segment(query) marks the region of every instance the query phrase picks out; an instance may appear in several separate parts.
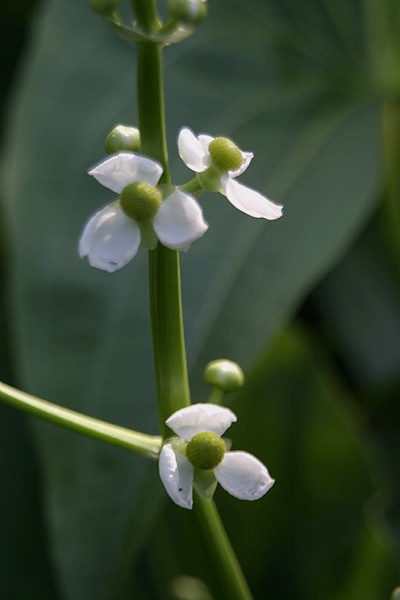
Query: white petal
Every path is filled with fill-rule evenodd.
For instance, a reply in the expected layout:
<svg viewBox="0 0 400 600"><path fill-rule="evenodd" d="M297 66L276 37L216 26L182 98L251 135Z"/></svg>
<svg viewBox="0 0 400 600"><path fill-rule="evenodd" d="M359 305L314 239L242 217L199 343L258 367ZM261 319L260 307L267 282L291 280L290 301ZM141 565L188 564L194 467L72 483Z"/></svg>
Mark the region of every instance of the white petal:
<svg viewBox="0 0 400 600"><path fill-rule="evenodd" d="M208 224L205 222L200 204L191 196L177 189L163 201L156 215L153 220L153 227L161 243L169 248L181 250L186 250L192 242L201 237L208 230Z"/></svg>
<svg viewBox="0 0 400 600"><path fill-rule="evenodd" d="M238 169L229 171L228 172L229 177L235 178L239 176L243 173L245 172L254 156L254 154L250 152L245 152L241 151L242 157L242 163L240 167Z"/></svg>
<svg viewBox="0 0 400 600"><path fill-rule="evenodd" d="M206 403L198 403L185 408L181 409L174 413L166 420L166 424L180 437L188 441L196 434L205 431L211 431L221 436L237 418L235 414L227 408L212 404Z"/></svg>
<svg viewBox="0 0 400 600"><path fill-rule="evenodd" d="M113 272L125 266L137 253L140 243L140 232L139 228L135 222L124 214L117 204L110 204L93 215L89 220L85 226L79 242L79 254L81 258L88 255L89 265L109 272Z"/></svg>
<svg viewBox="0 0 400 600"><path fill-rule="evenodd" d="M182 128L178 135L178 150L180 156L188 168L196 172L203 172L210 166L210 160L208 150L208 143L206 149L204 146L189 128Z"/></svg>
<svg viewBox="0 0 400 600"><path fill-rule="evenodd" d="M252 455L246 452L227 452L219 465L214 470L214 474L221 486L232 495L239 499L250 500L256 500L263 496L274 484L274 480L271 478L267 469L261 462Z"/></svg>
<svg viewBox="0 0 400 600"><path fill-rule="evenodd" d="M209 135L205 134L199 134L198 139L202 148L204 153L208 156L209 154L209 145L215 138ZM210 163L212 161L209 161L209 165Z"/></svg>
<svg viewBox="0 0 400 600"><path fill-rule="evenodd" d="M92 176L101 184L111 190L119 194L125 186L131 183L138 182L144 182L156 186L161 176L163 169L161 165L152 159L130 152L120 152L103 160L89 170L88 174Z"/></svg>
<svg viewBox="0 0 400 600"><path fill-rule="evenodd" d="M174 451L171 444L166 443L163 447L160 454L159 463L159 472L161 480L168 494L175 503L184 508L191 509L193 502L192 498L193 490L193 478L194 470L192 466L186 458L178 452Z"/></svg>
<svg viewBox="0 0 400 600"><path fill-rule="evenodd" d="M230 202L234 207L250 216L258 218L264 218L270 220L277 219L282 216L282 212L283 206L274 203L258 192L224 175L221 179L221 185L224 193Z"/></svg>

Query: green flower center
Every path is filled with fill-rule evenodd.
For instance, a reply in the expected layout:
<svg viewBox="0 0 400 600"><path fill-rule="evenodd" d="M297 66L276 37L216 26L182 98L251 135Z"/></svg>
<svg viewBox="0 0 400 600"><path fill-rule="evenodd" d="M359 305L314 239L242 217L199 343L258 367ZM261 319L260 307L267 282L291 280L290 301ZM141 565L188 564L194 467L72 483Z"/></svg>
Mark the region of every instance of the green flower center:
<svg viewBox="0 0 400 600"><path fill-rule="evenodd" d="M203 470L210 470L214 468L222 461L226 448L224 442L216 433L207 431L196 434L189 442L186 449L186 456L192 465L197 468Z"/></svg>
<svg viewBox="0 0 400 600"><path fill-rule="evenodd" d="M220 171L225 172L238 169L242 164L243 160L242 155L239 149L230 139L223 137L216 137L209 145L208 149L213 163Z"/></svg>
<svg viewBox="0 0 400 600"><path fill-rule="evenodd" d="M162 197L159 190L147 183L141 182L137 182L127 185L122 191L120 197L120 205L125 214L133 219L138 223L142 223L151 221L157 212L162 202Z"/></svg>

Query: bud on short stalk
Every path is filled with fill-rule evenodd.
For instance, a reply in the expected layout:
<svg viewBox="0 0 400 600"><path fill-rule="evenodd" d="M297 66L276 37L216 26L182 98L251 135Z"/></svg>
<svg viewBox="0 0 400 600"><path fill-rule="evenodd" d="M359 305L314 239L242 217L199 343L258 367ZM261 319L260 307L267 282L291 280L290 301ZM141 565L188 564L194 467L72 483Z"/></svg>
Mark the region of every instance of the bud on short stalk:
<svg viewBox="0 0 400 600"><path fill-rule="evenodd" d="M226 359L219 359L208 363L204 371L205 380L212 386L219 389L225 393L237 391L244 384L244 375L242 370L238 364Z"/></svg>
<svg viewBox="0 0 400 600"><path fill-rule="evenodd" d="M104 146L107 154L111 154L122 151L136 151L140 149L140 133L138 129L134 127L130 127L122 125L118 125L114 128L113 128L106 138Z"/></svg>
<svg viewBox="0 0 400 600"><path fill-rule="evenodd" d="M186 25L196 26L203 22L207 15L207 7L206 0L168 0L167 8L170 18Z"/></svg>

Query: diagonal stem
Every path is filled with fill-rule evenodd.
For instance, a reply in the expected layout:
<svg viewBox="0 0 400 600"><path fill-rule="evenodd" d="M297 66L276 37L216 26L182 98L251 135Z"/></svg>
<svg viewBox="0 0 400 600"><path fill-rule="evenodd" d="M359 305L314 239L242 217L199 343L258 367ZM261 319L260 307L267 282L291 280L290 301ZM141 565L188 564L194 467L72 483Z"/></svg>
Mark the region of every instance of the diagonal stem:
<svg viewBox="0 0 400 600"><path fill-rule="evenodd" d="M100 420L60 406L26 393L0 382L0 397L6 404L70 430L107 443L153 458L157 458L160 450L162 441L159 436L154 436L138 432Z"/></svg>

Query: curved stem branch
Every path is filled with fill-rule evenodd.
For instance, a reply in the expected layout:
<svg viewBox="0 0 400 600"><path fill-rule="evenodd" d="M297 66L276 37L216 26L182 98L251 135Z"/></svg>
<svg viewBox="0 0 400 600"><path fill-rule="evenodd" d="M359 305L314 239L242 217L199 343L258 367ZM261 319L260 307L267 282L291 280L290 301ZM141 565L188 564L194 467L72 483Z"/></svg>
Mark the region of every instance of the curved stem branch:
<svg viewBox="0 0 400 600"><path fill-rule="evenodd" d="M21 409L25 412L70 430L107 443L153 458L157 458L161 447L162 439L158 436L154 436L138 432L106 422L60 406L26 393L0 382L0 398L7 404L13 407Z"/></svg>

